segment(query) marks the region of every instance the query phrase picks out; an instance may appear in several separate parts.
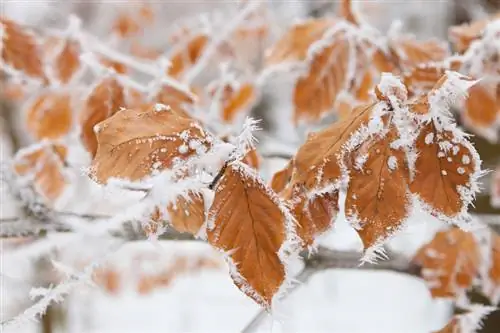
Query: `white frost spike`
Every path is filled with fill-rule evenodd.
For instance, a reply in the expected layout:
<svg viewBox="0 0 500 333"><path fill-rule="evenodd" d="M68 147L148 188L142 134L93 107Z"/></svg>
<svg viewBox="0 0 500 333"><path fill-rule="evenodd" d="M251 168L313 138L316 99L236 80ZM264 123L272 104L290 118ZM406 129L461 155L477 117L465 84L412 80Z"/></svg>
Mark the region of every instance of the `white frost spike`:
<svg viewBox="0 0 500 333"><path fill-rule="evenodd" d="M247 117L242 127L242 131L238 136L236 145L239 150L246 153L247 151L255 148L255 144L257 140L253 134L254 131L260 130L260 127L258 125L260 121L249 117Z"/></svg>
<svg viewBox="0 0 500 333"><path fill-rule="evenodd" d="M171 107L167 105L159 103L156 103L154 107L154 109L156 112L167 111L171 111Z"/></svg>
<svg viewBox="0 0 500 333"><path fill-rule="evenodd" d="M388 166L391 171L393 171L397 169L398 165L397 158L394 156L390 156L388 160Z"/></svg>
<svg viewBox="0 0 500 333"><path fill-rule="evenodd" d="M406 86L402 83L400 79L391 73L384 72L381 76L380 82L377 86L380 92L385 96L386 96L393 102L391 99L391 96L395 96L398 100L403 101L407 100L408 96L408 92Z"/></svg>
<svg viewBox="0 0 500 333"><path fill-rule="evenodd" d="M473 304L468 307L469 312L458 316L457 317L459 321L459 325L461 332L468 333L474 333L478 330L482 328L482 322L485 316L498 309L492 306L486 306L477 304Z"/></svg>

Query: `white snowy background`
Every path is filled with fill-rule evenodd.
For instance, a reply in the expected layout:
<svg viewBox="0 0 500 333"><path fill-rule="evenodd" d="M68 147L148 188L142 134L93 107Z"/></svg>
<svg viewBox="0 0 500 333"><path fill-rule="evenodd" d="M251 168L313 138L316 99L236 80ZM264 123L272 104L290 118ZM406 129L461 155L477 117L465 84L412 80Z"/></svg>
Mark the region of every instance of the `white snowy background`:
<svg viewBox="0 0 500 333"><path fill-rule="evenodd" d="M71 293L62 304L68 311L68 323L64 332L73 333L85 332L120 333L240 332L261 309L233 285L221 256L207 244L194 241L174 241L154 243L143 241L128 244L110 256L110 265L121 269L123 277L118 295L110 295L100 288L85 287ZM319 272L286 299L262 325L259 332L416 333L430 332L444 326L450 318L452 309L449 301L433 300L428 289L421 280L402 274L392 272L339 269ZM445 37L450 5L449 1L381 1L367 1L362 4L372 23L386 31L393 19L401 19L412 32L422 37ZM11 244L1 240L0 276L1 280L0 313L2 321L22 311L29 303L28 293L38 273L33 268L33 259L43 251L50 250L42 245L27 247L22 250L10 249ZM221 263L219 268L178 274L168 286L141 296L136 289L137 281L133 278L136 268L132 259L136 253L145 253L150 257L149 269L160 269L178 256L186 256L195 260L203 256ZM74 174L78 183L72 190L81 193L82 202L59 202L64 210L110 214L120 211L133 197L127 198L121 193L105 193L85 180L83 175ZM50 22L55 4L61 12L83 10L84 2L15 1L3 0L0 6L1 15L34 25ZM409 229L394 239L390 244L394 250L410 257L440 227L440 223L416 211ZM78 262L95 256L108 247L98 240L74 239L67 235L56 235L60 240L57 256L60 261L73 265ZM334 231L323 238L320 244L336 249L361 251L361 244L355 232L339 217ZM223 3L212 1L187 1L168 2L162 20L173 21L184 15L205 11ZM91 31L96 32L109 23L110 12L116 7L126 6L126 1L93 5ZM321 1L306 3L298 1L277 1L276 5L289 19L299 19L310 5L319 5ZM15 216L16 206L3 186L0 191L2 217ZM0 124L1 160L7 159L12 154L9 140ZM274 159L266 161L262 168L267 176L280 169L287 161ZM39 324L33 323L15 331L19 333L38 332ZM150 38L161 39L161 34ZM283 135L288 136L285 127Z"/></svg>

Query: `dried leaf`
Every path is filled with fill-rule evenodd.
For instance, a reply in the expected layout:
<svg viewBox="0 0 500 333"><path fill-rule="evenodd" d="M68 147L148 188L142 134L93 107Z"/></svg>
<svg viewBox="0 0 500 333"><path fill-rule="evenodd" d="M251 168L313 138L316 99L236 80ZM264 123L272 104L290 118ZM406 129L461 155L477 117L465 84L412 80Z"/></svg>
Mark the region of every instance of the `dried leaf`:
<svg viewBox="0 0 500 333"><path fill-rule="evenodd" d="M188 106L193 105L196 101L195 95L189 91L184 91L172 86L167 84L163 84L153 99L154 102L164 104L174 109L178 112L184 112L185 117L189 117L187 112L184 111L184 106Z"/></svg>
<svg viewBox="0 0 500 333"><path fill-rule="evenodd" d="M42 144L20 150L16 155L14 161L14 168L17 174L24 177L31 177L37 192L50 202L54 202L63 192L67 184L63 171L67 150L65 146L48 143Z"/></svg>
<svg viewBox="0 0 500 333"><path fill-rule="evenodd" d="M308 199L304 194L303 189L296 189L291 192L294 195L289 200L295 201L293 208L293 213L297 221L297 234L302 241L302 246L305 247L313 245L315 238L331 228L339 210L338 203L338 192L326 193L320 194Z"/></svg>
<svg viewBox="0 0 500 333"><path fill-rule="evenodd" d="M90 94L87 99L80 118L81 126L82 130L81 137L83 143L88 152L94 157L97 150L97 142L96 135L94 128L97 124L108 118L117 112L120 108L125 106L123 87L113 78L106 78L98 84Z"/></svg>
<svg viewBox="0 0 500 333"><path fill-rule="evenodd" d="M234 282L241 290L258 303L269 308L273 299L286 280L286 269L282 251L285 243L289 241L288 228L294 226L291 217L275 194L269 189L243 164L237 162L227 166L222 177L216 187L215 199L209 214L209 223L207 233L209 243L227 253L232 267L231 274Z"/></svg>
<svg viewBox="0 0 500 333"><path fill-rule="evenodd" d="M51 92L43 93L36 97L33 102L28 105L27 110L27 127L35 139L39 140L46 139L56 139L64 136L68 134L72 126L73 117L71 103L71 96L65 92Z"/></svg>
<svg viewBox="0 0 500 333"><path fill-rule="evenodd" d="M437 40L433 40L419 41L413 38L407 37L403 37L390 41L390 45L395 61L399 67L404 70L410 70L414 67L419 65L443 61L450 55L450 53L446 44Z"/></svg>
<svg viewBox="0 0 500 333"><path fill-rule="evenodd" d="M406 157L403 150L391 148L391 143L398 139L397 129L391 129L386 136L373 139L365 143L349 156L352 167L350 171L350 184L346 195L345 212L347 219L356 224L365 249L376 247L401 228L409 213L411 201L408 192L409 171L406 162ZM356 167L357 162L362 160L363 166Z"/></svg>
<svg viewBox="0 0 500 333"><path fill-rule="evenodd" d="M250 109L254 103L256 99L256 93L255 88L251 83L247 83L241 85L238 90L232 92L231 96L224 102L224 106L223 110L222 119L227 122L233 122L235 118L243 112Z"/></svg>
<svg viewBox="0 0 500 333"><path fill-rule="evenodd" d="M457 52L462 53L466 51L474 40L479 39L482 35L484 28L492 21L496 19L500 18L500 13L498 13L487 19L477 21L470 23L466 23L458 26L454 26L449 29L449 38Z"/></svg>
<svg viewBox="0 0 500 333"><path fill-rule="evenodd" d="M403 76L403 80L404 84L408 87L408 91L410 96L419 96L427 93L431 91L440 79L444 76L447 69L445 66L424 64L426 65L418 65L413 68L407 72Z"/></svg>
<svg viewBox="0 0 500 333"><path fill-rule="evenodd" d="M130 110L122 110L99 124L96 132L98 144L97 151L93 163L93 175L98 182L105 183L110 177L121 178L133 181L142 179L166 168L172 168L176 162L208 150L212 139L199 125L189 118L184 118L181 113L165 106L156 106L146 112Z"/></svg>
<svg viewBox="0 0 500 333"><path fill-rule="evenodd" d="M293 172L293 160L291 160L283 169L275 173L272 178L271 183L271 188L277 193L279 193L283 191L287 185L291 180Z"/></svg>
<svg viewBox="0 0 500 333"><path fill-rule="evenodd" d="M55 56L54 63L54 71L56 76L59 81L65 84L70 82L71 80L81 67L80 54L80 46L77 42L70 40L63 41L64 45L58 55Z"/></svg>
<svg viewBox="0 0 500 333"><path fill-rule="evenodd" d="M246 164L252 168L258 170L260 165L260 157L258 154L256 149L252 149L243 157L242 162Z"/></svg>
<svg viewBox="0 0 500 333"><path fill-rule="evenodd" d="M120 14L115 21L113 27L113 31L119 35L120 37L125 38L131 37L138 34L142 30L140 25L131 15L127 14Z"/></svg>
<svg viewBox="0 0 500 333"><path fill-rule="evenodd" d="M309 49L312 44L321 38L326 31L334 25L337 21L330 19L321 18L323 19L311 19L294 25L272 48L266 58L266 62L268 66L288 62L301 61L305 60Z"/></svg>
<svg viewBox="0 0 500 333"><path fill-rule="evenodd" d="M201 55L209 41L209 36L202 34L193 37L188 41L186 45L182 45L170 58L171 65L167 71L168 75L178 78L189 68L196 62Z"/></svg>
<svg viewBox="0 0 500 333"><path fill-rule="evenodd" d="M342 17L352 24L359 25L359 19L358 19L353 11L352 5L352 1L350 0L342 0L340 5L339 8L339 16Z"/></svg>
<svg viewBox="0 0 500 333"><path fill-rule="evenodd" d="M423 268L423 277L428 284L434 297L455 297L464 290L471 287L474 279L478 273L480 262L480 254L477 244L473 235L458 228L452 228L448 230L437 232L433 239L419 250L412 261Z"/></svg>
<svg viewBox="0 0 500 333"><path fill-rule="evenodd" d="M46 77L43 68L41 51L36 39L26 28L19 25L14 22L3 17L0 17L0 28L2 40L0 42L1 57L0 66L6 65L29 76L41 79L46 81Z"/></svg>
<svg viewBox="0 0 500 333"><path fill-rule="evenodd" d="M170 222L174 229L180 232L185 232L197 235L205 220L205 214L204 201L202 195L190 195L190 202L183 197L179 197L176 202L168 207Z"/></svg>
<svg viewBox="0 0 500 333"><path fill-rule="evenodd" d="M497 122L500 118L500 100L497 98L496 89L497 84L485 83L480 82L469 89L469 96L466 101L463 114L464 122L468 128L481 135L492 138L495 142L498 136L497 132L500 128ZM493 134L488 135L488 131Z"/></svg>
<svg viewBox="0 0 500 333"><path fill-rule="evenodd" d="M102 267L104 268L97 268L92 275L92 280L98 285L104 288L106 292L112 295L117 295L121 288L121 277L119 273L115 270L108 268Z"/></svg>

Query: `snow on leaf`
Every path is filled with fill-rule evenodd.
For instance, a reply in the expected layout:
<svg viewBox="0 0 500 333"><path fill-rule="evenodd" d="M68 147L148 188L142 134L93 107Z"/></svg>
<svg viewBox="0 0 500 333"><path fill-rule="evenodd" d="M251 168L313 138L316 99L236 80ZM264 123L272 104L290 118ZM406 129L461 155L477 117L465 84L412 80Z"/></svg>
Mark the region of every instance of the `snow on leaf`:
<svg viewBox="0 0 500 333"><path fill-rule="evenodd" d="M314 246L315 238L331 228L339 211L338 206L338 200L339 196L338 192L322 193L315 195L310 198L306 197L304 189L296 188L290 192L292 194L291 198L286 198L293 202L293 212L297 222L297 234L302 241L302 247Z"/></svg>
<svg viewBox="0 0 500 333"><path fill-rule="evenodd" d="M269 308L280 289L287 281L287 258L290 254L287 247L294 234L294 223L293 218L279 198L255 175L243 163L235 162L228 165L216 187L214 201L209 214L209 222L207 232L208 241L215 247L228 253L228 261L234 265L231 275L236 286L262 306Z"/></svg>
<svg viewBox="0 0 500 333"><path fill-rule="evenodd" d="M50 202L55 201L63 192L67 184L67 181L63 172L67 149L65 146L51 143L47 141L43 141L42 143L27 147L19 150L14 159L14 169L16 173L29 181L32 181L37 192Z"/></svg>
<svg viewBox="0 0 500 333"><path fill-rule="evenodd" d="M437 40L430 40L420 41L408 36L403 36L401 37L395 38L389 41L390 47L395 61L400 69L404 71L412 68L418 65L443 61L446 58L450 55L446 44Z"/></svg>
<svg viewBox="0 0 500 333"><path fill-rule="evenodd" d="M146 112L123 109L99 124L96 133L98 145L97 150L92 166L92 174L98 182L106 183L109 178L119 178L136 181L155 174L165 169L172 168L177 160L184 160L191 156L207 151L210 146L211 140L201 127L191 119L185 117L174 109L153 107Z"/></svg>
<svg viewBox="0 0 500 333"><path fill-rule="evenodd" d="M237 90L232 92L231 96L225 101L223 110L222 119L227 122L231 122L242 112L251 108L255 102L256 98L256 90L254 86L250 83L246 83L241 85Z"/></svg>
<svg viewBox="0 0 500 333"><path fill-rule="evenodd" d="M480 169L481 161L477 152L464 133L460 131L452 120L449 111L450 104L470 87L470 81L466 78L449 73L438 82L433 90L410 106L412 111L420 115L422 122L420 132L416 140L416 149L418 153L415 164L416 173L410 185L411 192L417 195L432 213L443 219L456 223L460 223L478 190L478 180L482 173ZM434 139L429 145L426 139L431 133ZM471 159L469 163L463 164L464 155Z"/></svg>
<svg viewBox="0 0 500 333"><path fill-rule="evenodd" d="M256 149L252 149L243 157L242 162L246 164L252 168L258 170L260 165L260 161L261 159Z"/></svg>
<svg viewBox="0 0 500 333"><path fill-rule="evenodd" d="M26 126L36 140L49 139L56 139L65 136L71 130L73 119L73 114L71 100L71 95L65 91L46 91L37 96L26 108Z"/></svg>
<svg viewBox="0 0 500 333"><path fill-rule="evenodd" d="M120 108L125 106L123 86L113 78L109 77L104 79L96 85L87 98L80 117L81 129L81 138L84 145L93 158L97 150L97 142L95 130L95 126L117 112Z"/></svg>
<svg viewBox="0 0 500 333"><path fill-rule="evenodd" d="M183 112L187 118L188 115L187 112L183 111L185 105L192 105L196 102L196 98L193 93L189 91L185 91L166 83L159 86L157 92L153 94L152 100L156 103L160 103L174 108L179 112Z"/></svg>
<svg viewBox="0 0 500 333"><path fill-rule="evenodd" d="M349 22L356 25L359 25L359 19L356 14L353 10L353 5L351 0L342 0L340 5L339 6L339 16L342 17Z"/></svg>
<svg viewBox="0 0 500 333"><path fill-rule="evenodd" d="M35 37L28 29L1 16L0 21L0 68L5 69L12 69L15 71L23 73L28 76L40 79L46 82L46 77L44 71L42 61L42 53Z"/></svg>
<svg viewBox="0 0 500 333"><path fill-rule="evenodd" d="M284 62L298 62L302 61L306 58L309 48L315 41L319 40L328 29L334 25L337 21L330 19L323 18L321 19L312 19L293 25L277 43L271 48L266 56L266 62L268 66L280 64Z"/></svg>
<svg viewBox="0 0 500 333"><path fill-rule="evenodd" d="M458 26L454 26L449 29L449 38L453 45L455 50L460 53L464 52L468 49L472 42L478 39L482 36L484 28L492 21L496 19L500 18L500 12L488 18L470 23L466 23Z"/></svg>
<svg viewBox="0 0 500 333"><path fill-rule="evenodd" d="M424 279L429 286L433 297L450 297L454 298L460 294L463 290L467 290L472 286L473 280L478 273L481 259L478 246L472 233L467 232L455 227L447 230L437 232L432 240L420 249L412 260L422 267Z"/></svg>
<svg viewBox="0 0 500 333"><path fill-rule="evenodd" d="M82 64L80 59L81 47L79 42L70 38L64 38L48 37L44 45L44 56L45 60L48 64L48 73L51 80L65 84L70 82L82 68Z"/></svg>
<svg viewBox="0 0 500 333"><path fill-rule="evenodd" d="M368 158L360 170L355 168L351 169L349 186L346 196L345 210L347 220L357 225L358 232L366 249L376 246L400 229L409 214L410 200L407 190L407 185L409 174L406 164L404 151L391 148L391 143L397 139L398 135L396 129L392 129L386 136L375 138L365 143L348 157L354 162L356 156L367 154ZM389 162L392 156L396 168L391 168Z"/></svg>

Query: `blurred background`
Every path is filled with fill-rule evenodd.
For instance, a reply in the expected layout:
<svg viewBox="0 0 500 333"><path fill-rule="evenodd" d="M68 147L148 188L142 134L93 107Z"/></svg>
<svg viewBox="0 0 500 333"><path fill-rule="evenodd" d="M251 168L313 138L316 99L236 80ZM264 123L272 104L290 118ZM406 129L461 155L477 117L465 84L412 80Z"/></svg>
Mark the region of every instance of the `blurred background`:
<svg viewBox="0 0 500 333"><path fill-rule="evenodd" d="M142 241L130 242L103 268L95 273L96 286L84 286L69 294L63 302L50 307L40 322L34 322L15 331L19 333L94 332L112 333L197 332L276 332L415 333L435 331L445 325L454 312L450 301L433 299L426 285L419 279L407 274L378 270L335 269L317 273L278 307L273 316L265 319L257 328L248 327L261 309L233 285L221 255L207 244L195 241L173 240L156 242ZM85 29L112 47L120 42L113 36L118 32L125 33L135 27L125 18L132 13L142 12L147 21L149 15L154 15L151 25L130 39L126 47L145 57L169 51L176 31L181 32L183 27L211 20L226 22L241 4L235 1L159 1L19 1L1 0L0 15L39 29L65 27L70 13L79 17ZM29 238L1 240L0 285L0 314L2 322L20 313L33 302L28 295L31 288L55 284L64 277L60 273L48 268L52 257L73 267L83 267L95 257L103 256L113 245L109 239L97 240L74 247L73 239L61 235L60 239L51 239L49 246ZM384 32L389 30L394 20L400 20L406 30L421 38L446 39L450 26L484 18L500 9L500 1L490 0L372 0L355 2L364 19ZM273 35L278 36L293 23L308 17L318 17L334 14L338 1L291 1L269 0L274 18ZM392 249L409 257L439 229L440 223L431 217L416 214L415 219L420 225L403 233L391 242ZM361 250L361 244L355 232L344 221L338 221L335 230L321 239L321 245L337 250L356 251ZM0 129L1 158L6 161L16 148L30 143L30 138L19 128L11 128L7 122L2 122ZM94 211L119 209L115 195L107 193L105 198L82 196L83 206ZM488 167L494 168L500 159L500 146L476 137L476 144L487 156ZM13 216L17 208L15 199L2 184L1 213L3 217ZM487 192L478 201L475 209L477 213L500 214L491 204ZM278 157L263 162L264 173L271 175L287 162ZM488 317L483 333L500 333L499 314ZM2 113L18 108L18 104L1 99ZM23 120L15 119L10 125Z"/></svg>

